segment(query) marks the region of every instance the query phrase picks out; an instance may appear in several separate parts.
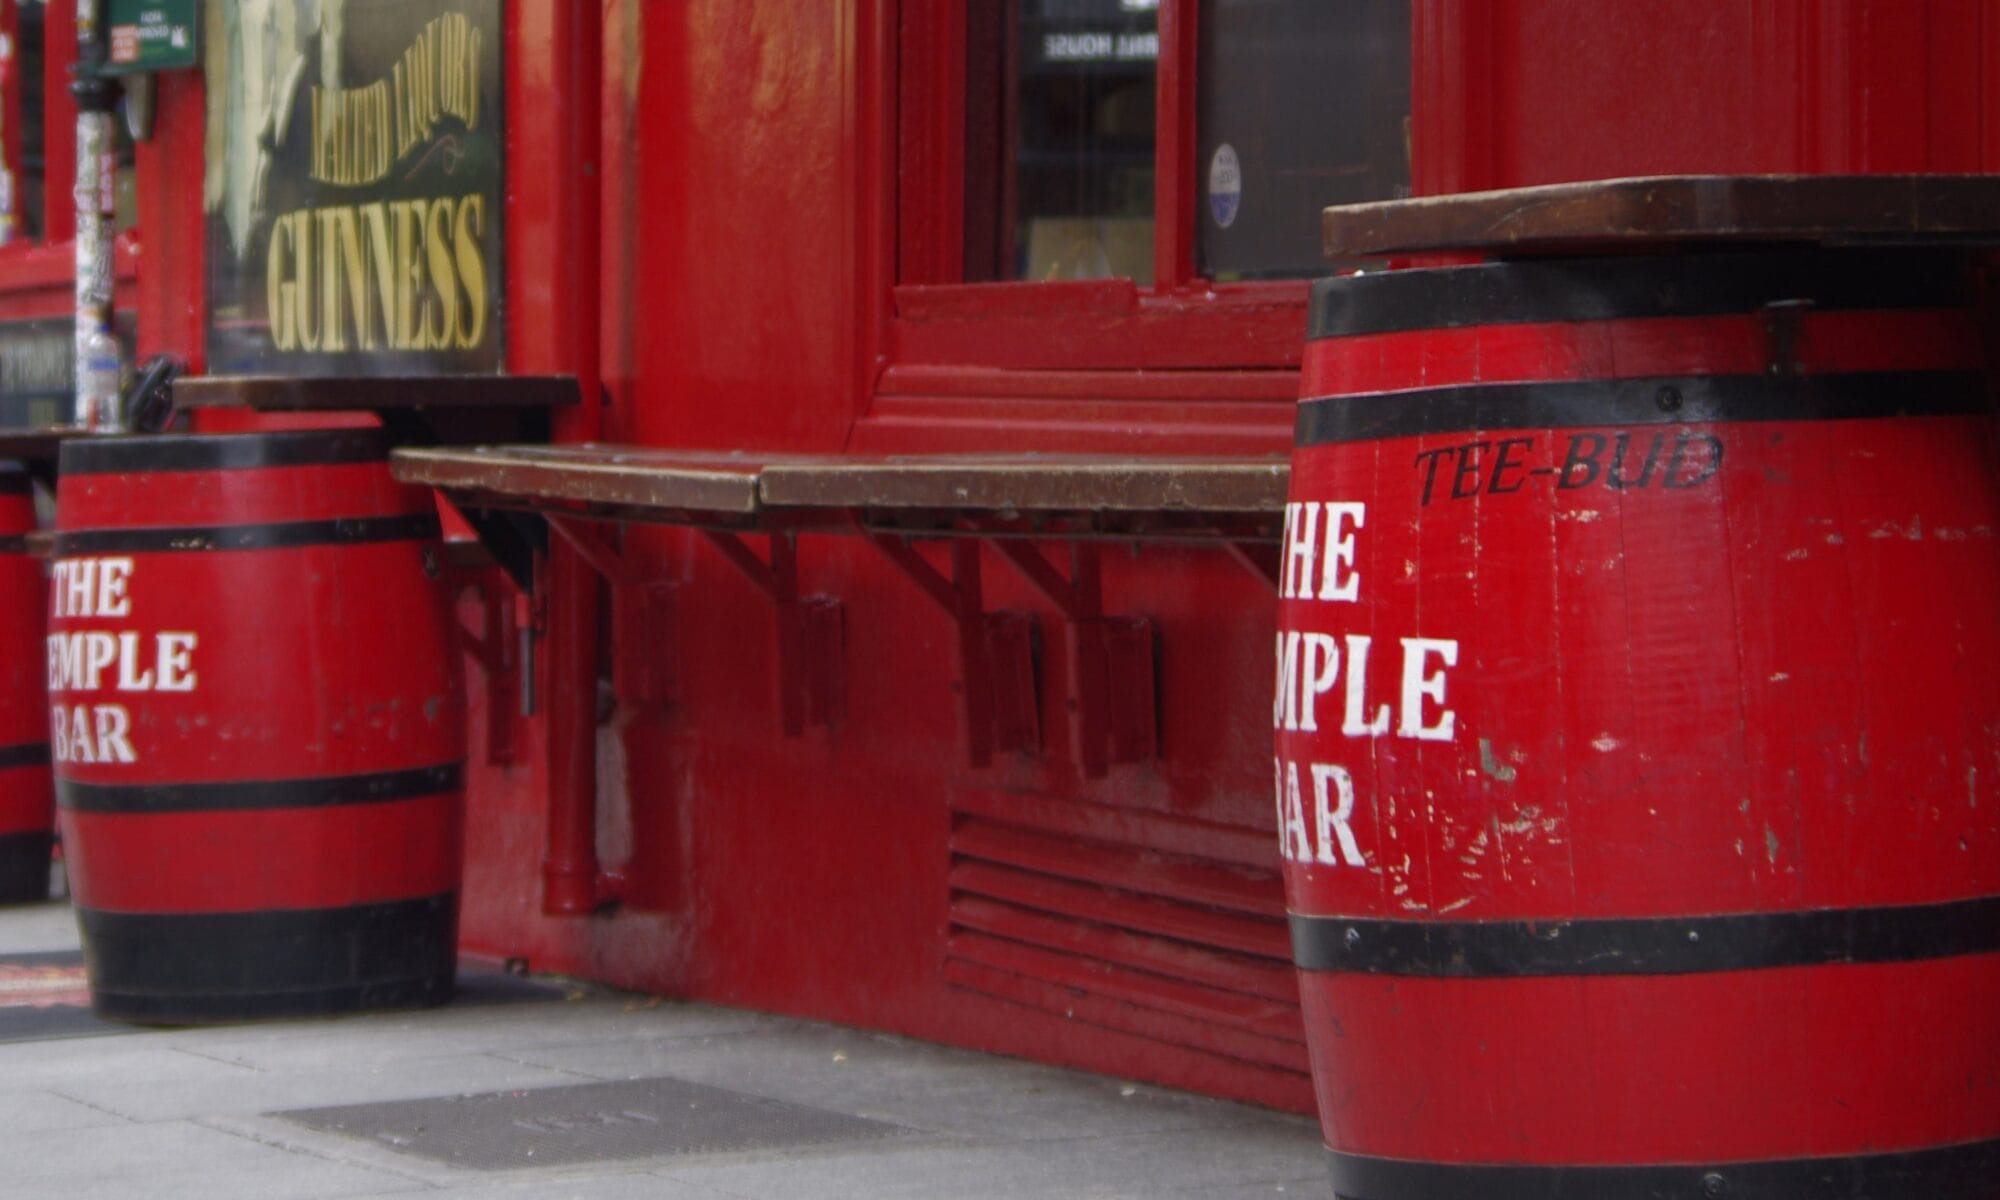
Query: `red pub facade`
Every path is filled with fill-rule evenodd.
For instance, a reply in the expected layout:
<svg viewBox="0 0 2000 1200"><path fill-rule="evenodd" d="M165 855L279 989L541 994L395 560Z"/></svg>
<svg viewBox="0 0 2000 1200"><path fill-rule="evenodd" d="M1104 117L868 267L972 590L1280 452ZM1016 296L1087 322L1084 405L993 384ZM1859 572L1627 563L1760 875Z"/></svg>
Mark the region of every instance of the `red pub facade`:
<svg viewBox="0 0 2000 1200"><path fill-rule="evenodd" d="M137 358L171 352L196 376L336 379L353 398L349 415L198 407L205 432L375 421L382 377L464 385L497 376L574 378L576 400L489 439L612 446L559 480L529 454L445 487L496 549L454 557L468 701L463 949L649 992L849 1023L1307 1112L1316 1101L1281 875L1282 779L1274 810L1270 712L1284 476L1301 388L1310 278L1339 271L1466 261L1456 252L1325 262L1319 211L1329 205L1643 175L1986 173L2000 163L2000 13L1978 0L1757 0L1635 7L1588 0L677 0L403 0L412 45L432 18L468 22L429 47L430 101L347 99L404 67L356 31L381 4L299 4L293 64L228 47L274 41L278 6L206 6L202 68L151 75L151 127L134 141L116 267ZM40 71L8 74L7 114L39 112L41 161L22 168L29 234L0 249L0 334L70 314L73 6L1 4L41 32ZM880 479L801 483L801 523L780 514L782 466L821 471L944 454L985 456L994 471L907 497ZM759 475L751 509L643 489L653 460ZM1138 472L1116 513L1073 493L1076 472ZM291 111L246 83L258 72L299 82ZM243 163L269 170L230 225ZM1217 488L1188 520L1176 488Z"/></svg>

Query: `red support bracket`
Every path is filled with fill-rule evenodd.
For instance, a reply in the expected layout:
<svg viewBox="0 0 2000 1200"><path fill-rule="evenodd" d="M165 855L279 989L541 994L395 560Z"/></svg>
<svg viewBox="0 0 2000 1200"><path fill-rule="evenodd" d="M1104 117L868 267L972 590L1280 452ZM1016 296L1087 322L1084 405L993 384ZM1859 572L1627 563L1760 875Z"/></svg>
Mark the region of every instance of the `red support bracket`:
<svg viewBox="0 0 2000 1200"><path fill-rule="evenodd" d="M834 727L844 715L845 697L844 651L844 615L840 600L826 596L799 596L796 542L789 533L769 534L767 555L761 559L738 534L724 530L702 529L701 534L771 602L774 608L776 645L775 670L782 731L793 738L813 727Z"/></svg>
<svg viewBox="0 0 2000 1200"><path fill-rule="evenodd" d="M623 552L593 523L556 514L546 514L549 526L610 586L614 645L623 648L613 664L613 690L620 703L631 705L656 705L671 702L676 675L674 642L671 636L674 583L650 578L626 559Z"/></svg>
<svg viewBox="0 0 2000 1200"><path fill-rule="evenodd" d="M1275 590L1279 587L1281 576L1281 560L1279 548L1276 544L1232 540L1224 543L1226 551L1231 559Z"/></svg>
<svg viewBox="0 0 2000 1200"><path fill-rule="evenodd" d="M665 705L673 700L678 679L676 644L672 636L675 583L664 581L613 583L611 615L614 646L621 649L612 662L613 693L621 705L637 707Z"/></svg>
<svg viewBox="0 0 2000 1200"><path fill-rule="evenodd" d="M1067 627L1068 681L1065 702L1076 763L1086 778L1101 778L1112 764L1144 761L1157 756L1158 747L1153 628L1149 620L1139 617L1106 616L1102 609L1101 546L1094 542L1068 542L1069 571L1066 575L1031 542L1012 538L990 538L993 548L1062 612Z"/></svg>
<svg viewBox="0 0 2000 1200"><path fill-rule="evenodd" d="M1035 676L1036 623L1031 613L984 611L978 541L956 538L949 543L950 575L944 574L904 539L895 535L869 534L869 540L952 619L957 632L954 690L958 696L961 735L972 767L989 766L996 752L1034 753L1040 747L1040 717Z"/></svg>
<svg viewBox="0 0 2000 1200"><path fill-rule="evenodd" d="M611 543L595 525L578 519L549 513L544 514L549 527L576 551L579 556L598 574L614 587L637 582L635 574L624 560L622 550Z"/></svg>
<svg viewBox="0 0 2000 1200"><path fill-rule="evenodd" d="M761 558L739 534L727 530L699 529L703 536L773 604L775 617L776 681L781 726L785 736L800 736L810 727L832 727L844 716L845 691L843 610L839 601L825 596L799 596L796 543L788 533L770 534L767 554ZM589 520L546 513L550 527L612 586L616 645L642 647L638 656L621 656L614 685L621 701L636 704L663 703L671 699L675 670L669 631L673 584L646 578Z"/></svg>
<svg viewBox="0 0 2000 1200"><path fill-rule="evenodd" d="M476 597L481 609L481 624L478 630L461 625L461 643L480 668L486 682L487 760L490 765L511 766L517 760L514 739L516 709L519 704L520 655L511 597L501 594L513 588L502 583L505 573L495 570L473 578L468 588Z"/></svg>

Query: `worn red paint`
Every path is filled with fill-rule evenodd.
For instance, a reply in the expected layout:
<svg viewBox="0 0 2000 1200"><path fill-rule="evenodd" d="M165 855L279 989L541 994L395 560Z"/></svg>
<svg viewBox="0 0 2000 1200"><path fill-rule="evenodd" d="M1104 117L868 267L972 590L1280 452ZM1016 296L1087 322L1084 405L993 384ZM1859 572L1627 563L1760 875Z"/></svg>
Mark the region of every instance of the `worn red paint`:
<svg viewBox="0 0 2000 1200"><path fill-rule="evenodd" d="M46 654L58 773L66 788L164 789L161 800L95 809L81 801L64 812L67 858L78 905L122 912L199 913L325 908L447 893L457 887L461 799L456 786L396 794L377 801L312 804L287 789L318 780L450 767L463 757L463 718L433 546L414 536L340 544L334 531L290 547L209 550L168 545L66 549L67 538L144 538L151 529L251 530L426 516L429 496L394 484L379 458L372 463L195 470L68 471L62 480ZM263 801L174 802L173 791L264 783L271 789Z"/></svg>
<svg viewBox="0 0 2000 1200"><path fill-rule="evenodd" d="M1293 913L1356 920L1339 949L1356 965L1304 971L1302 988L1325 1138L1344 1154L1448 1164L1584 1165L1737 1162L1939 1147L2000 1134L2000 955L1982 944L1885 962L1793 964L1772 943L1735 965L1677 973L1524 968L1471 955L1428 970L1364 959L1384 925L1453 940L1523 921L1523 940L1559 947L1580 920L1806 913L1951 904L2000 894L2000 632L2000 509L1989 481L1996 447L1973 293L1946 273L1936 301L1887 312L1849 305L1795 322L1788 285L1771 283L1777 308L1646 319L1557 320L1327 337L1307 345L1304 407L1349 414L1303 444L1295 459L1279 622L1275 809ZM1568 293L1521 302L1584 305L1623 262L1572 263ZM1757 281L1775 260L1686 259L1686 273ZM1515 276L1503 265L1436 271L1441 289Z"/></svg>
<svg viewBox="0 0 2000 1200"><path fill-rule="evenodd" d="M33 498L26 472L0 470L0 897L10 901L46 899L50 872L49 844L54 826L53 784L47 751L48 732L46 702L37 653L43 629L44 590L40 565L27 553L21 537L36 526Z"/></svg>
<svg viewBox="0 0 2000 1200"><path fill-rule="evenodd" d="M557 0L508 4L510 370L600 371L612 397L601 436L646 445L831 453L1009 449L1247 453L1287 445L1304 298L1297 283L1218 285L1164 270L1168 293L1026 284L948 290L963 232L963 53L951 7L892 0L715 0L604 5L601 60L579 38L591 16ZM1064 986L1014 977L980 992L943 977L952 873L947 795L998 787L1036 810L1122 813L1091 827L1108 843L1183 815L1215 846L1255 834L1269 869L1270 802L1261 726L1270 686L1269 594L1220 555L1170 550L1107 562L1107 596L1159 624L1162 761L1084 784L1062 765L1068 731L1054 720L1044 754L969 773L951 721L948 624L868 546L822 538L801 543L801 582L847 604L850 707L840 728L790 742L776 736L767 612L718 553L675 531L633 530L627 559L677 583L674 608L651 631L678 644L672 703L628 705L595 726L587 578L568 564L554 628L529 604L541 708L521 717L511 691L473 688L475 726L513 743L513 762L486 764L486 740L472 748L467 944L648 989L813 1014L1305 1108L1297 1071L1256 1074L1168 1039L1107 1030L1061 1013ZM1417 0L1412 141L1416 190L1427 193L1659 170L1991 169L2000 159L1991 122L1997 44L1975 3L1685 6L1645 14L1589 0L1534 0L1501 6ZM141 346L201 357L201 85L195 74L162 77L159 134L139 152ZM582 922L541 916L552 791L573 908L596 904L591 838L629 879L627 911ZM0 315L61 314L69 306L67 247L0 253ZM73 113L60 60L47 76L51 194L61 196ZM1168 1L1163 111L1191 96L1186 7ZM989 570L993 606L1037 612L1052 630L1055 612L1001 571ZM598 828L579 822L594 736L618 769L601 779ZM1167 171L1166 213L1191 211L1191 173ZM560 657L563 734L551 771L551 669ZM601 661L629 664L644 648L613 639ZM69 53L61 5L49 13L58 61ZM1161 227L1162 258L1182 261L1175 228ZM203 428L252 423L238 414L201 413ZM1042 707L1061 704L1062 672L1049 672ZM1041 1006L992 999L1006 989Z"/></svg>

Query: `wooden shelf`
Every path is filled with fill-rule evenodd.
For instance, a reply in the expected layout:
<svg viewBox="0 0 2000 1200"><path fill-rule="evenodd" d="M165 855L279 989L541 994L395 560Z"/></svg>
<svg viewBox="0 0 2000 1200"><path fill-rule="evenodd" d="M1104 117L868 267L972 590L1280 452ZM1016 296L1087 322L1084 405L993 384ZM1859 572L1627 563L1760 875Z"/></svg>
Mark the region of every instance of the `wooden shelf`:
<svg viewBox="0 0 2000 1200"><path fill-rule="evenodd" d="M1044 717L1036 688L1036 617L988 607L982 581L982 555L1013 568L1054 610L1069 666L1062 708L1076 765L1085 778L1100 778L1113 765L1157 758L1156 629L1148 617L1107 610L1102 580L1106 542L1205 544L1226 553L1267 586L1276 587L1289 464L1282 458L1051 456L1029 454L874 457L706 453L611 445L492 445L464 448L403 448L392 452L391 469L402 482L438 487L455 501L524 591L538 578L526 546L561 541L610 584L614 617L631 629L654 629L674 581L598 527L603 522L650 522L690 526L771 604L780 728L788 736L838 724L845 707L844 602L802 586L798 532L853 535L912 583L954 627L955 697L969 764L986 767L1002 752L1037 753ZM634 694L657 698L661 684L639 664L626 677ZM914 542L947 540L947 552L920 553Z"/></svg>
<svg viewBox="0 0 2000 1200"><path fill-rule="evenodd" d="M1238 539L1245 524L1270 525L1282 512L1290 465L1280 458L1117 458L1105 456L955 455L878 458L791 455L753 456L597 445L539 446L398 449L391 462L399 480L441 488L465 506L585 511L620 519L677 523L893 525L900 528L1003 534L997 523L1024 521L1023 530L1055 536L1088 528L1115 534L1178 531L1225 522Z"/></svg>
<svg viewBox="0 0 2000 1200"><path fill-rule="evenodd" d="M1332 260L1432 252L1483 251L1506 255L1555 254L1616 249L1636 251L1695 243L1795 243L1837 245L2000 245L2000 175L1869 175L1865 176L1664 176L1604 180L1329 207L1323 212L1323 252Z"/></svg>
<svg viewBox="0 0 2000 1200"><path fill-rule="evenodd" d="M247 407L260 411L337 411L451 408L548 408L577 403L580 394L573 376L499 376L340 377L321 378L290 376L209 376L178 379L172 387L177 408Z"/></svg>
<svg viewBox="0 0 2000 1200"><path fill-rule="evenodd" d="M526 507L570 503L657 514L709 513L743 517L756 515L762 507L758 484L762 462L723 454L707 456L598 445L572 446L522 445L449 449L408 449L395 451L391 466L400 481L437 487L475 504L481 500Z"/></svg>
<svg viewBox="0 0 2000 1200"><path fill-rule="evenodd" d="M1281 510L1290 468L1284 459L1176 458L1170 459L1081 456L997 455L918 457L872 460L841 459L773 463L762 472L761 491L766 503L774 506L1032 512L1258 514Z"/></svg>
<svg viewBox="0 0 2000 1200"><path fill-rule="evenodd" d="M62 442L72 437L83 436L84 432L80 427L70 426L39 428L0 428L0 459L18 460L33 465L53 466L58 456Z"/></svg>

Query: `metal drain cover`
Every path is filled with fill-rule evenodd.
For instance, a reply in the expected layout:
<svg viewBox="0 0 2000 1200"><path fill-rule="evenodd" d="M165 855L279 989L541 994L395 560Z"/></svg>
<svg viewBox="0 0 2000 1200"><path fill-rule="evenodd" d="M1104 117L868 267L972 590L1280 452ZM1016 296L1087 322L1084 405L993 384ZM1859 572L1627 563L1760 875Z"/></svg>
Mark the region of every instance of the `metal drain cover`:
<svg viewBox="0 0 2000 1200"><path fill-rule="evenodd" d="M273 1115L312 1129L369 1139L398 1151L470 1169L492 1170L669 1155L799 1147L890 1136L905 1132L901 1126L669 1078L660 1078L294 1110Z"/></svg>

